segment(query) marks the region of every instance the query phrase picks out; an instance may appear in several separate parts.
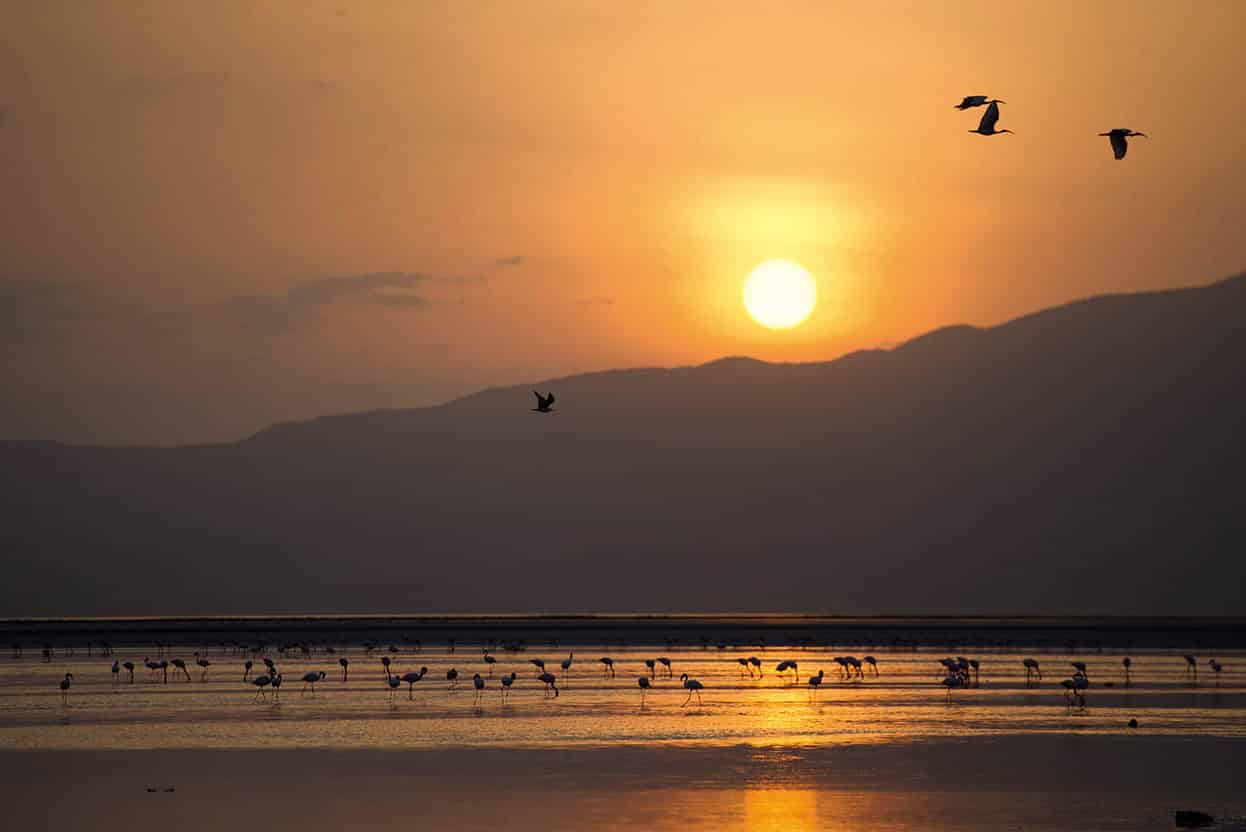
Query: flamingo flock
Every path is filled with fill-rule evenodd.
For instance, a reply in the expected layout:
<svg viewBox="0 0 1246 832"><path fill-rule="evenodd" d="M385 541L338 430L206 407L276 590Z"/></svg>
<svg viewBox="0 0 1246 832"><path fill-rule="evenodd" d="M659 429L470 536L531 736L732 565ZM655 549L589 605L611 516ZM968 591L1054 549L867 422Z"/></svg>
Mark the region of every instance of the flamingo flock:
<svg viewBox="0 0 1246 832"><path fill-rule="evenodd" d="M944 674L938 679L949 703L955 690L980 687L981 662L967 656L949 656L938 660ZM254 688L254 701L278 704L284 677L271 657L260 656L265 671L252 678L255 662L249 658L243 663L242 682ZM1067 663L1073 672L1058 683L1067 707L1085 710L1090 682L1090 670L1087 661L1075 658ZM414 701L415 686L425 678L430 669L426 666L400 673L395 670L393 657L386 655L379 659L382 681L393 706L397 690L405 683L408 687L408 700ZM842 655L829 657L842 683L856 683L881 676L876 656L863 656ZM658 677L674 678L670 656L637 659L644 672L634 677L643 710L650 694L660 687ZM176 657L156 660L146 656L143 661L151 680L167 684L170 666L187 681L192 681L186 661ZM545 699L558 699L565 690L542 658L525 660L533 667L535 680L541 683ZM474 671L471 678L474 692L473 705L479 710L498 661L486 648L480 657L488 676ZM678 685L686 694L680 706L704 705L705 683L685 672L679 676ZM742 678L757 682L764 678L763 661L752 654L730 660ZM788 686L801 682L798 660L785 658L774 665L775 674ZM328 672L317 668L300 674L303 686L299 696L317 697L317 685L326 681ZM1043 675L1039 661L1031 656L1021 660L1026 688L1041 686ZM502 704L507 704L513 691L519 686L520 675L513 670L500 676L497 687ZM134 683L135 662L114 660L109 667L114 690L121 686L121 670L127 671L129 684ZM803 678L811 703L827 680L825 668L818 668L816 673ZM1200 662L1194 655L1184 655L1184 673L1196 686ZM74 674L69 671L57 682L63 704L68 705ZM598 659L605 680L616 678L616 658L604 655ZM200 669L199 682L206 683L211 661L196 651L194 660ZM1130 685L1134 668L1133 658L1126 656L1120 661L1126 687ZM1208 658L1205 663L1220 684L1226 666L1214 658ZM575 662L573 651L557 664L565 681ZM445 673L449 691L454 691L461 671L451 666ZM344 656L338 658L342 684L348 683L350 660ZM1108 681L1102 684L1110 688L1114 682Z"/></svg>

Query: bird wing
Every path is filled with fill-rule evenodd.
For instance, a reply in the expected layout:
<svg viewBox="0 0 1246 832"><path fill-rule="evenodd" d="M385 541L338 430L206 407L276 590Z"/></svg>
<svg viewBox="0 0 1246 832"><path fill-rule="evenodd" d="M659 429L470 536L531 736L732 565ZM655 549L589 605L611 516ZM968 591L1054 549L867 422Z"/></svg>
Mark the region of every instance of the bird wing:
<svg viewBox="0 0 1246 832"><path fill-rule="evenodd" d="M544 405L544 400L540 393L536 391L532 391L537 400L539 406Z"/></svg>
<svg viewBox="0 0 1246 832"><path fill-rule="evenodd" d="M1127 150L1127 141L1126 137L1123 133L1113 130L1109 137L1114 154L1115 160L1121 160L1126 156Z"/></svg>
<svg viewBox="0 0 1246 832"><path fill-rule="evenodd" d="M551 392L548 396L546 400L546 404L552 406L555 401L555 395Z"/></svg>
<svg viewBox="0 0 1246 832"><path fill-rule="evenodd" d="M999 118L999 109L997 103L992 102L987 108L982 117L979 126L978 131L984 133L989 133L994 132L994 128Z"/></svg>

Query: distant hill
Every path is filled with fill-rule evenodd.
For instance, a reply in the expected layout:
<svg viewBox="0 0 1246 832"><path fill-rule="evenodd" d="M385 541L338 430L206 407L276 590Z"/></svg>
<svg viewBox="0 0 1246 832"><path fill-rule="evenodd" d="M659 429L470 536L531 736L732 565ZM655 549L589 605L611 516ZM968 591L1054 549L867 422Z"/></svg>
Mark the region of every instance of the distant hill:
<svg viewBox="0 0 1246 832"><path fill-rule="evenodd" d="M0 545L5 553L0 615L210 613L642 610L804 611L817 612L1246 614L1246 280L1243 276L1202 288L1094 298L1047 310L986 330L962 326L938 330L892 349L859 352L825 363L773 364L733 357L693 368L616 370L485 391L438 407L335 416L275 426L236 444L175 448L99 448L16 442L0 444ZM531 413L533 388L557 393L554 414Z"/></svg>

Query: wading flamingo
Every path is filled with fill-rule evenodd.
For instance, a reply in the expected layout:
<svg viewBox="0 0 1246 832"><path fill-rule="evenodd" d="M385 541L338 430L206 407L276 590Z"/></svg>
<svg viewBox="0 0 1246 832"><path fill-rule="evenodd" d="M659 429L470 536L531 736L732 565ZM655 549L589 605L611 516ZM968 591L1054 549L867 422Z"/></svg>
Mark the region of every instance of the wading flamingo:
<svg viewBox="0 0 1246 832"><path fill-rule="evenodd" d="M680 707L686 706L690 701L695 693L699 705L703 705L700 692L704 687L698 680L689 678L687 674L685 673L681 675L681 682L684 688L689 691L688 696L685 701Z"/></svg>

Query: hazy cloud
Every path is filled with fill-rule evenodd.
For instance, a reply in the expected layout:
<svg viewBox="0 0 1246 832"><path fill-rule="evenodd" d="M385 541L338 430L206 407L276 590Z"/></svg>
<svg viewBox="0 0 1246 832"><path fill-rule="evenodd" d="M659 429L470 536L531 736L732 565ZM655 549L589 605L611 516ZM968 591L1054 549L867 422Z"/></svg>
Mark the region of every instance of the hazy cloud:
<svg viewBox="0 0 1246 832"><path fill-rule="evenodd" d="M483 276L457 277L408 272L377 272L367 274L324 278L295 283L284 295L249 295L230 298L225 305L237 319L245 332L257 334L279 334L315 320L320 308L340 302L364 303L393 308L419 308L431 306L434 302L422 294L416 293L415 289L431 285L457 286L483 285L487 279Z"/></svg>

